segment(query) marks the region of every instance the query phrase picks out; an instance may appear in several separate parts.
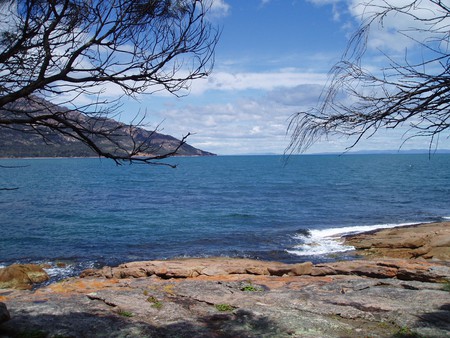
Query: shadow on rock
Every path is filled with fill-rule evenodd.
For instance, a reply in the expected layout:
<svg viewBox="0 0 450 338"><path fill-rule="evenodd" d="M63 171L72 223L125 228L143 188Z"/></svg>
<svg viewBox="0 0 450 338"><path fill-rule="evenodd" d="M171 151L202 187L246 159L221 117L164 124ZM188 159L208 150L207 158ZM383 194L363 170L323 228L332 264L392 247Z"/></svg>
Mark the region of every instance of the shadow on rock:
<svg viewBox="0 0 450 338"><path fill-rule="evenodd" d="M212 338L255 338L264 336L267 337L285 337L287 333L277 326L274 322L263 316L258 316L248 311L242 310L238 310L234 312L224 313L220 313L202 317L198 319L198 323L194 323L187 321L179 322L159 328L155 337L168 338L178 337L179 338L191 338L195 337Z"/></svg>
<svg viewBox="0 0 450 338"><path fill-rule="evenodd" d="M154 337L155 328L146 324L132 321L130 318L126 318L119 315L103 314L96 315L88 312L78 312L61 315L52 315L48 314L34 315L25 311L15 314L11 320L5 323L0 326L0 337L33 337L37 338L52 337L118 337L136 334L145 337Z"/></svg>
<svg viewBox="0 0 450 338"><path fill-rule="evenodd" d="M422 314L419 321L422 325L435 327L441 329L450 331L450 303L441 306L438 311Z"/></svg>
<svg viewBox="0 0 450 338"><path fill-rule="evenodd" d="M269 333L274 335L283 331L277 327L276 323L264 316L258 316L251 312L244 310L238 310L234 313L226 314L218 314L201 318L200 321L204 323L208 329L222 337L260 337Z"/></svg>
<svg viewBox="0 0 450 338"><path fill-rule="evenodd" d="M196 323L188 321L182 321L158 327L149 324L123 314L114 314L79 312L60 315L33 315L25 311L16 314L10 321L0 325L0 337L20 338L25 337L43 338L52 337L169 337L189 338L194 337L236 338L247 337L275 336L282 331L271 321L265 317L256 315L250 312L241 310L235 312L221 313L203 317Z"/></svg>

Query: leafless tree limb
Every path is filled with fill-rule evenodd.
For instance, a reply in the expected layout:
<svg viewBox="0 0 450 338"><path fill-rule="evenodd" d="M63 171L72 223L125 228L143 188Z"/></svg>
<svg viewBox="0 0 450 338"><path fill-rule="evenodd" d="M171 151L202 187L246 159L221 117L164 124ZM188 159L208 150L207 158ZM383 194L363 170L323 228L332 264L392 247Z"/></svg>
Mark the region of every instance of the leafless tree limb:
<svg viewBox="0 0 450 338"><path fill-rule="evenodd" d="M92 149L97 155L112 159L117 163L130 162L149 163L175 155L177 150L185 143L186 135L175 149L164 154L154 154L152 147L147 141L133 139L135 128L140 127L143 120L136 124L112 124L110 119L118 114L122 95L132 96L163 90L178 96L183 94L193 80L207 76L211 72L214 61L214 51L220 32L208 21L209 1L195 0L17 0L0 0L0 128L15 129L40 135L45 139L48 131L79 140ZM102 91L114 87L122 92L112 99ZM64 103L56 105L44 99L56 96ZM132 147L124 146L126 138L131 139ZM81 104L80 98L86 97L89 103Z"/></svg>
<svg viewBox="0 0 450 338"><path fill-rule="evenodd" d="M397 6L385 1L365 3L366 10L371 12L351 40L342 60L332 68L330 82L323 94L320 105L310 110L297 113L291 117L288 131L291 135L291 141L287 151L304 151L321 138L336 134L353 137L354 141L350 148L357 144L362 138L370 138L374 133L383 128L391 129L406 125L413 137L422 136L430 138L430 150L438 139L437 135L447 132L450 126L450 56L449 50L450 18L450 7L440 0L415 1L409 0ZM403 61L396 60L385 55L390 65L376 74L365 69L362 61L367 49L368 35L373 25L382 26L387 16L392 14L407 16L412 22L419 23L410 28L398 32L412 41L421 48L423 59L413 62L406 51ZM417 38L418 33L422 39Z"/></svg>

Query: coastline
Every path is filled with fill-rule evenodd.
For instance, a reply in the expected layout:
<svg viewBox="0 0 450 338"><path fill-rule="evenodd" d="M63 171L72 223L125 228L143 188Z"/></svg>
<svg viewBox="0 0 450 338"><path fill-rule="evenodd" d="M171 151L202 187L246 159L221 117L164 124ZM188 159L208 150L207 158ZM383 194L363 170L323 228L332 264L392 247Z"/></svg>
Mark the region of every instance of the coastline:
<svg viewBox="0 0 450 338"><path fill-rule="evenodd" d="M354 246L356 254L368 258L384 257L414 259L421 259L450 261L450 222L445 221L433 223L422 223L390 228L379 229L367 232L344 236L344 244Z"/></svg>
<svg viewBox="0 0 450 338"><path fill-rule="evenodd" d="M295 258L280 261L286 263L292 263L310 261L314 263L327 262L333 262L341 260L348 260L360 258L365 256L382 257L380 254L376 254L376 250L368 250L367 245L364 247L363 243L358 243L364 238L369 238L380 232L391 231L390 229L398 229L403 232L403 229L422 227L441 227L441 224L447 223L450 229L450 221L441 221L440 222L395 223L345 227L340 228L318 229L311 230L310 235L304 234L295 235L304 243L295 247L301 247L301 252L297 249L286 249L285 251L291 254ZM45 284L57 282L64 279L77 276L84 270L93 267L101 268L104 265L111 265L111 266L133 262L133 260L118 260L114 262L100 264L96 261L74 261L62 258L62 259L47 260L45 259L22 261L12 261L0 263L0 269L12 264L35 264L43 267L50 277L51 280ZM154 260L179 260L187 258L199 259L203 258L207 259L217 257L224 257L232 259L241 258L247 258L265 261L277 261L277 258L265 258L242 256L230 256L224 255L216 256L212 255L200 256L187 256L162 257L154 258ZM411 257L395 255L388 252L386 257L400 257L413 258L413 254ZM389 238L384 238L381 242L387 242Z"/></svg>
<svg viewBox="0 0 450 338"><path fill-rule="evenodd" d="M0 324L0 337L16 337L39 333L41 337L69 336L74 337L104 336L109 337L174 337L359 337L363 335L374 337L442 337L450 332L450 260L439 255L450 253L450 221L376 230L370 233L346 236L346 241L358 246L356 252L362 254L363 259L320 264L305 263L291 264L243 259L215 258L136 262L132 262L113 267L87 270L80 276L49 285L28 290L0 289L0 302L6 303L11 319ZM389 256L389 250L397 255L401 249L403 258ZM375 248L367 248L369 240Z"/></svg>

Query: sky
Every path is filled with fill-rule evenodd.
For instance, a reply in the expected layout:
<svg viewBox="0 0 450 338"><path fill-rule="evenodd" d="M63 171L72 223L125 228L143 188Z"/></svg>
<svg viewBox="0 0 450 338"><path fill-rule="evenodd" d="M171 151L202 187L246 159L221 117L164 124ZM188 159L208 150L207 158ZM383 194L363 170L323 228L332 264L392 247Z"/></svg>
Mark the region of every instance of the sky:
<svg viewBox="0 0 450 338"><path fill-rule="evenodd" d="M291 139L287 131L290 118L295 113L315 106L327 82L330 69L342 56L351 36L359 25L359 19L363 9L357 0L214 0L209 19L223 31L216 49L214 70L207 78L194 81L191 85L189 95L178 98L164 93L156 93L139 97L139 101L125 100L123 110L129 112L146 112L146 122L153 126L159 125L160 132L180 138L188 133L192 134L187 141L195 147L221 155L284 153ZM368 140L363 139L353 150L428 149L429 139L418 138L407 141L403 130L381 131ZM374 55L373 61L380 56L377 50L382 47L386 50L402 54L411 42L393 33L398 25L409 25L398 18L386 22L385 28L370 35L368 52ZM327 140L322 140L309 149L309 153L334 152L344 152L353 141L342 137L333 137ZM450 140L442 138L438 147L444 149L450 148ZM377 69L376 61L371 66Z"/></svg>

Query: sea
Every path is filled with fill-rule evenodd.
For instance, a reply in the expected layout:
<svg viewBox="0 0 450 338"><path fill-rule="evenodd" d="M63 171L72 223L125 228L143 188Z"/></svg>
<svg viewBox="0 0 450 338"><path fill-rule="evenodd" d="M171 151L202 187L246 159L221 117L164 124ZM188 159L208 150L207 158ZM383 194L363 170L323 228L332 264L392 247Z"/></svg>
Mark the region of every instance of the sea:
<svg viewBox="0 0 450 338"><path fill-rule="evenodd" d="M90 158L38 159L0 159L0 267L15 263L44 263L53 280L75 275L84 269L133 261L212 256L241 257L291 263L309 261L316 263L355 258L352 247L343 244L342 235L372 230L428 222L437 222L450 219L450 154L342 154L338 155L252 156L177 157L166 160L177 168L136 164L118 166L110 160Z"/></svg>

